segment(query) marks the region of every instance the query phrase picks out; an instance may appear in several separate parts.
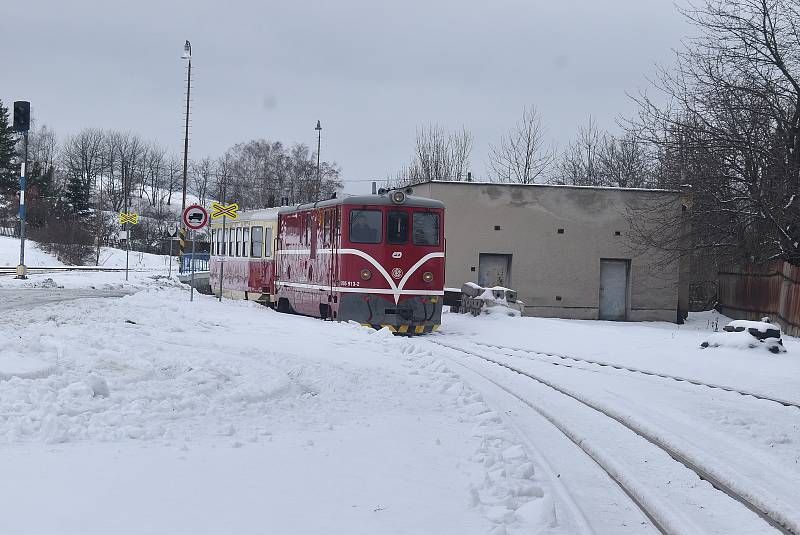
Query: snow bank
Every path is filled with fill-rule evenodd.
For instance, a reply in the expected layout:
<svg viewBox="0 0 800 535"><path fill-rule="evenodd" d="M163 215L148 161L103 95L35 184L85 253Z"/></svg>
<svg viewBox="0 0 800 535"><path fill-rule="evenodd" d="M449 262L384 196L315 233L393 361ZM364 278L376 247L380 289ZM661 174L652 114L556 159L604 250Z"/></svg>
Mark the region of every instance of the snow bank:
<svg viewBox="0 0 800 535"><path fill-rule="evenodd" d="M27 357L5 351L0 352L0 380L5 380L13 378L33 379L46 377L54 372L57 367L32 357Z"/></svg>
<svg viewBox="0 0 800 535"><path fill-rule="evenodd" d="M121 298L59 302L15 310L0 327L2 356L15 355L18 362L0 359L0 371L16 374L0 383L0 442L4 447L0 470L13 485L0 486L4 530L11 532L185 532L250 533L265 530L282 533L486 533L491 523L469 504L473 484L488 502L491 486L480 486L487 469L470 459L485 437L471 436L479 419L451 409L474 394L450 378L446 389L433 379L439 375L414 367L396 337L356 326L276 313L250 302L222 301L197 294L192 304L184 287L151 278L137 293ZM484 446L496 459L497 467L522 465L523 459L501 453L514 443L512 439ZM499 424L487 420L479 429L499 435ZM41 503L48 503L48 515L40 515ZM525 501L521 487L514 503Z"/></svg>

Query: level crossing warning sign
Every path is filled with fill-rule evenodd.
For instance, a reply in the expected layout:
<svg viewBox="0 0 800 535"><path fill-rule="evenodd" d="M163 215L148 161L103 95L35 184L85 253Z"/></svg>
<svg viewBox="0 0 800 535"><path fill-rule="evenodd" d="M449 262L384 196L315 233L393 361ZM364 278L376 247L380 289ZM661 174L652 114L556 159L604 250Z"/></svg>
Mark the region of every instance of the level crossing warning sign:
<svg viewBox="0 0 800 535"><path fill-rule="evenodd" d="M138 224L138 220L139 218L138 214L131 212L121 212L119 215L119 222L122 224Z"/></svg>
<svg viewBox="0 0 800 535"><path fill-rule="evenodd" d="M216 219L222 217L226 217L234 220L238 217L238 213L239 207L237 203L227 204L229 205L223 205L216 202L212 202L211 210L212 208L211 217L212 219Z"/></svg>

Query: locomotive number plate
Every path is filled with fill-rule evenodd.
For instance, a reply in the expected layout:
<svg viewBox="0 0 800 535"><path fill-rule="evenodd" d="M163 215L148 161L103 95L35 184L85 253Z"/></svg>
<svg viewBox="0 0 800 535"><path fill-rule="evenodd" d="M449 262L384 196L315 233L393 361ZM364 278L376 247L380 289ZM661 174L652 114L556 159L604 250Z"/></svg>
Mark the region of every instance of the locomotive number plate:
<svg viewBox="0 0 800 535"><path fill-rule="evenodd" d="M341 281L340 284L345 287L359 287L360 285L360 281Z"/></svg>

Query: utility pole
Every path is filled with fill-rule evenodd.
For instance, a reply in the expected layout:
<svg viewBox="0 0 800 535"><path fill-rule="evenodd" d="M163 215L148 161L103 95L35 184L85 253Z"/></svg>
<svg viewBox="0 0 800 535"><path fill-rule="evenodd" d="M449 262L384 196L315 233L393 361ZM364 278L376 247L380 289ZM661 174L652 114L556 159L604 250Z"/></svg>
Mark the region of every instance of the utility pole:
<svg viewBox="0 0 800 535"><path fill-rule="evenodd" d="M183 169L182 196L181 215L185 211L186 207L187 179L188 155L189 116L190 110L191 69L191 58L192 54L190 41L185 40L184 53L181 58L188 60L186 101L185 118L185 131L184 146ZM186 229L185 224L181 223L179 234L179 249L180 265L183 266L183 257L185 253Z"/></svg>
<svg viewBox="0 0 800 535"><path fill-rule="evenodd" d="M322 129L320 121L318 119L315 129L318 133L318 148L317 152L316 187L316 199L318 202L319 198L321 189L320 170L320 159L321 137L321 131Z"/></svg>

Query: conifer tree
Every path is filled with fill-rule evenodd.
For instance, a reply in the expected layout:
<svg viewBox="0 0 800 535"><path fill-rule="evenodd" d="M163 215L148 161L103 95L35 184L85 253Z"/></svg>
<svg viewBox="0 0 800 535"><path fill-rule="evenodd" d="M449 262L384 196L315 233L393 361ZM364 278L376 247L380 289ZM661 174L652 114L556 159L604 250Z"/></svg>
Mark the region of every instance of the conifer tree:
<svg viewBox="0 0 800 535"><path fill-rule="evenodd" d="M15 155L15 148L16 140L9 117L8 108L7 109L0 100L0 194L7 193L18 188L18 172L15 166L12 162Z"/></svg>

